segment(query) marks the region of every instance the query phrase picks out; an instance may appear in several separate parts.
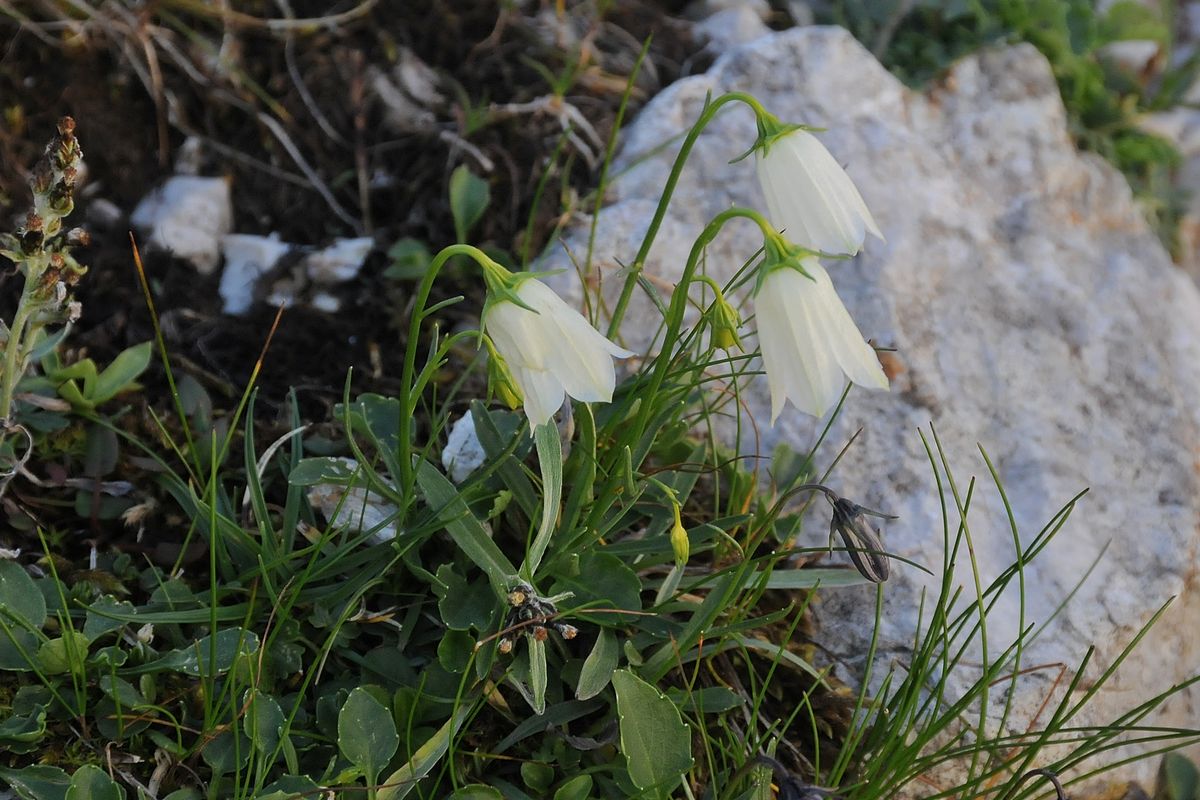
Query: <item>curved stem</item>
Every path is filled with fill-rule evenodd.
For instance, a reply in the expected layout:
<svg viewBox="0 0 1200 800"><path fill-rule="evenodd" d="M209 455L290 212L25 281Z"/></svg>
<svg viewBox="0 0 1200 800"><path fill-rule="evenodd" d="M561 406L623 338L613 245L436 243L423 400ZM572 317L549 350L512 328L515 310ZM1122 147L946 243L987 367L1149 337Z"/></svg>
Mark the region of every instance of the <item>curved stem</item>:
<svg viewBox="0 0 1200 800"><path fill-rule="evenodd" d="M685 138L677 155L655 212L638 251L629 267L622 290L608 327L607 336L611 339L617 335L635 286L642 271L650 249L661 225L685 163L700 134L725 104L736 101L747 105L760 117L768 113L753 96L740 92L728 92L707 105Z"/></svg>
<svg viewBox="0 0 1200 800"><path fill-rule="evenodd" d="M768 221L759 213L753 210L735 207L722 212L712 219L697 238L690 253L682 274L672 293L667 314L667 325L663 339L664 350L656 357L648 391L651 396L656 395L665 379L667 371L674 355L671 349L672 344L678 339L688 300L688 287L693 280L703 252L727 222L737 218L749 219L757 224L766 236L775 234ZM652 404L643 404L638 421L639 438L647 421L646 417L653 411Z"/></svg>
<svg viewBox="0 0 1200 800"><path fill-rule="evenodd" d="M457 244L442 249L432 261L418 288L411 315L402 372L399 402L400 409L398 431L400 479L402 495L410 499L415 480L411 452L411 424L418 394L412 385L416 367L416 353L418 348L421 325L426 315L425 305L431 292L433 284L444 265L456 255L467 255L482 267L491 260L479 249L469 245Z"/></svg>
<svg viewBox="0 0 1200 800"><path fill-rule="evenodd" d="M808 483L793 487L788 494L790 495L804 491L820 491L832 502L836 501L841 498L837 493L822 484L816 483Z"/></svg>

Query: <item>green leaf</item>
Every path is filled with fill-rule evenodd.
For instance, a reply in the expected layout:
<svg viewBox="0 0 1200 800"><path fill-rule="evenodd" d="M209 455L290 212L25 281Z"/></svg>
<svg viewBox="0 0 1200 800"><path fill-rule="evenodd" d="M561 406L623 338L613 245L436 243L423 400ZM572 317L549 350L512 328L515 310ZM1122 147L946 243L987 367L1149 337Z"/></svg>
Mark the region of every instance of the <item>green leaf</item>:
<svg viewBox="0 0 1200 800"><path fill-rule="evenodd" d="M251 655L257 652L259 645L258 636L253 632L238 628L229 628L218 631L215 640L215 660L213 660L214 641L212 636L207 636L186 647L170 651L163 657L152 662L127 670L125 674L138 674L167 671L179 672L194 677L207 677L228 672L242 655Z"/></svg>
<svg viewBox="0 0 1200 800"><path fill-rule="evenodd" d="M99 687L104 694L118 702L125 710L136 709L148 705L146 698L139 690L127 681L121 678L103 674L98 681Z"/></svg>
<svg viewBox="0 0 1200 800"><path fill-rule="evenodd" d="M1200 773L1194 763L1188 758L1177 753L1167 753L1160 767L1159 784L1156 800L1198 800L1200 796Z"/></svg>
<svg viewBox="0 0 1200 800"><path fill-rule="evenodd" d="M9 623L7 631L0 626L0 670L9 671L32 671L37 658L37 652L39 645L39 641L36 635L28 630L16 628Z"/></svg>
<svg viewBox="0 0 1200 800"><path fill-rule="evenodd" d="M68 631L61 637L52 638L41 645L38 651L38 661L43 671L51 675L64 674L70 672L81 672L87 655L88 641L85 635L76 631Z"/></svg>
<svg viewBox="0 0 1200 800"><path fill-rule="evenodd" d="M97 406L122 392L136 387L135 381L148 367L151 357L151 341L128 348L119 354L98 376L88 399Z"/></svg>
<svg viewBox="0 0 1200 800"><path fill-rule="evenodd" d="M75 771L65 795L65 800L124 800L126 795L123 789L111 779L107 773L99 767L94 765L85 765Z"/></svg>
<svg viewBox="0 0 1200 800"><path fill-rule="evenodd" d="M558 519L562 488L563 472L561 441L557 427L551 421L536 427L534 435L542 478L542 512L538 531L529 550L522 574L531 577L536 573L548 545Z"/></svg>
<svg viewBox="0 0 1200 800"><path fill-rule="evenodd" d="M483 784L473 784L459 788L446 798L449 800L503 800L504 797L499 790Z"/></svg>
<svg viewBox="0 0 1200 800"><path fill-rule="evenodd" d="M345 459L333 457L314 457L302 459L291 472L288 477L289 484L293 486L309 486L324 483L328 483L345 486L350 486L361 471Z"/></svg>
<svg viewBox="0 0 1200 800"><path fill-rule="evenodd" d="M470 230L481 218L490 201L490 192L487 182L473 174L466 165L461 165L452 173L449 184L449 199L458 243L465 243Z"/></svg>
<svg viewBox="0 0 1200 800"><path fill-rule="evenodd" d="M361 686L351 692L338 716L338 745L341 753L364 773L370 786L374 786L378 774L396 752L399 740L394 721L389 710Z"/></svg>
<svg viewBox="0 0 1200 800"><path fill-rule="evenodd" d="M618 670L613 673L612 682L616 693L621 751L625 757L630 778L638 788L644 790L655 789L664 793L669 792L677 786L683 775L692 765L690 727L682 722L678 708L663 694L628 670Z"/></svg>
<svg viewBox="0 0 1200 800"><path fill-rule="evenodd" d="M36 765L17 769L0 768L0 778L7 782L13 791L24 800L65 800L71 780L65 771L57 767L42 765Z"/></svg>
<svg viewBox="0 0 1200 800"><path fill-rule="evenodd" d="M636 573L620 559L610 554L592 551L580 557L578 575L559 577L553 585L552 593L571 592L575 595L570 602L575 606L642 611L641 594L642 584ZM602 624L622 625L628 620L628 616L582 609L573 616Z"/></svg>
<svg viewBox="0 0 1200 800"><path fill-rule="evenodd" d="M595 644L583 664L575 694L577 699L586 700L599 694L610 682L618 663L619 653L616 635L611 629L601 628Z"/></svg>
<svg viewBox="0 0 1200 800"><path fill-rule="evenodd" d="M451 564L443 564L438 569L436 575L438 582L433 584L433 590L439 599L438 606L441 619L446 626L454 630L466 631L473 627L477 630L481 631L489 628L496 606L496 598L488 584L482 580L469 583L457 572Z"/></svg>
<svg viewBox="0 0 1200 800"><path fill-rule="evenodd" d="M498 596L505 596L517 571L474 516L452 483L428 461L420 459L417 467L416 480L427 505L438 515L446 530L460 550L486 573Z"/></svg>
<svg viewBox="0 0 1200 800"><path fill-rule="evenodd" d="M740 695L723 686L712 686L689 691L674 689L668 690L668 696L678 706L692 713L700 714L725 712L743 706L746 702Z"/></svg>
<svg viewBox="0 0 1200 800"><path fill-rule="evenodd" d="M520 771L523 781L528 788L539 796L544 796L553 782L555 771L551 765L540 761L527 761L521 764Z"/></svg>
<svg viewBox="0 0 1200 800"><path fill-rule="evenodd" d="M243 707L246 711L243 721L243 728L257 752L264 756L268 756L273 753L281 738L286 718L278 702L270 696L257 691L248 690L243 697Z"/></svg>
<svg viewBox="0 0 1200 800"><path fill-rule="evenodd" d="M118 612L125 615L131 615L135 613L133 605L126 601L121 601L110 595L104 595L99 598L88 607L83 628L83 632L89 643L108 633L118 630L125 624L123 621L105 616L101 612L113 613Z"/></svg>
<svg viewBox="0 0 1200 800"><path fill-rule="evenodd" d="M16 561L0 560L0 614L4 614L11 627L13 620L26 623L23 627L40 629L45 622L46 614L46 605L43 595L27 572Z"/></svg>
<svg viewBox="0 0 1200 800"><path fill-rule="evenodd" d="M408 795L421 779L428 775L448 750L451 741L473 709L471 703L464 703L458 707L453 716L449 719L414 753L409 762L389 775L381 784L381 788L377 794L378 800L400 800Z"/></svg>
<svg viewBox="0 0 1200 800"><path fill-rule="evenodd" d="M467 667L475 650L475 639L469 633L459 630L447 630L437 645L438 662L449 672L458 674L463 672Z"/></svg>
<svg viewBox="0 0 1200 800"><path fill-rule="evenodd" d="M320 796L319 786L306 776L286 775L266 786L259 792L255 794L255 800L297 800L301 798L316 797Z"/></svg>
<svg viewBox="0 0 1200 800"><path fill-rule="evenodd" d="M424 243L414 238L407 237L397 240L386 254L392 263L383 273L383 277L390 279L405 280L417 280L423 277L427 271L432 261L432 256Z"/></svg>
<svg viewBox="0 0 1200 800"><path fill-rule="evenodd" d="M540 715L545 712L548 680L546 645L544 640L529 637L529 657L530 687L532 695L532 706L535 714Z"/></svg>
<svg viewBox="0 0 1200 800"><path fill-rule="evenodd" d="M28 714L11 716L0 723L0 742L14 743L12 742L26 743L35 742L41 739L46 730L46 707L37 704Z"/></svg>
<svg viewBox="0 0 1200 800"><path fill-rule="evenodd" d="M252 749L250 741L242 731L236 727L224 731L207 742L201 753L203 760L212 770L215 776L219 776L242 769L248 764Z"/></svg>
<svg viewBox="0 0 1200 800"><path fill-rule="evenodd" d="M578 775L562 784L553 796L553 800L587 800L593 787L593 780L590 774Z"/></svg>
<svg viewBox="0 0 1200 800"><path fill-rule="evenodd" d="M164 797L163 800L202 800L202 795L195 789L190 787L186 787L174 791ZM266 795L257 795L255 800L265 800ZM282 796L279 800L283 800Z"/></svg>

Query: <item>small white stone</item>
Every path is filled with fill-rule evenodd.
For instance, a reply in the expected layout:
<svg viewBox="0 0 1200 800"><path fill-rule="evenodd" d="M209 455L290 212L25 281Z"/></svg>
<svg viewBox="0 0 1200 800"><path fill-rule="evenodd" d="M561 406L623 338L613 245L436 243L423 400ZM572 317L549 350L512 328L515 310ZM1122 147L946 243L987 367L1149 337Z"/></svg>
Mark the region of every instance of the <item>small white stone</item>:
<svg viewBox="0 0 1200 800"><path fill-rule="evenodd" d="M327 285L339 283L354 279L374 246L374 240L368 237L349 239L338 239L330 246L306 256L303 263L307 275L314 283Z"/></svg>
<svg viewBox="0 0 1200 800"><path fill-rule="evenodd" d="M341 309L341 300L336 296L328 292L318 292L312 296L309 305L316 310L331 314L336 313Z"/></svg>
<svg viewBox="0 0 1200 800"><path fill-rule="evenodd" d="M321 512L332 528L344 528L352 534L373 530L369 541L377 544L392 540L397 536L398 508L378 494L359 486L346 487L334 484L317 484L308 490L307 497L310 504ZM352 472L357 469L357 462L348 458L341 459Z"/></svg>
<svg viewBox="0 0 1200 800"><path fill-rule="evenodd" d="M226 261L219 286L219 292L223 302L223 312L229 314L243 314L251 308L257 283L292 247L287 243L280 241L276 233L268 237L240 234L230 234L222 238L222 248Z"/></svg>
<svg viewBox="0 0 1200 800"><path fill-rule="evenodd" d="M111 230L116 228L124 215L123 211L113 202L105 198L95 198L88 203L85 214L86 221L91 225L104 230Z"/></svg>
<svg viewBox="0 0 1200 800"><path fill-rule="evenodd" d="M172 252L177 257L191 262L202 275L212 274L219 262L222 238L232 230L232 203L229 183L223 178L210 178L176 175L148 195L138 204L131 217L132 224L148 234L147 245Z"/></svg>
<svg viewBox="0 0 1200 800"><path fill-rule="evenodd" d="M468 478L470 474L486 462L487 458L486 452L478 438L472 413L468 412L458 419L453 425L441 457L443 466L452 481L456 484L460 484Z"/></svg>

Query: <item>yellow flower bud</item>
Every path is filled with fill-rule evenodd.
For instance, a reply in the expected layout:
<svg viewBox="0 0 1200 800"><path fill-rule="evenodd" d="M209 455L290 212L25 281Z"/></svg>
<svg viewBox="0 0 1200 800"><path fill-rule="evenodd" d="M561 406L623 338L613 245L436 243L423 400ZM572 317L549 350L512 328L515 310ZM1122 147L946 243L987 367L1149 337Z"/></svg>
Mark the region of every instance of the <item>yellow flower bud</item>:
<svg viewBox="0 0 1200 800"><path fill-rule="evenodd" d="M682 525L680 505L673 501L672 506L674 517L674 524L670 532L670 540L677 567L682 567L687 563L690 553L690 542L687 531Z"/></svg>
<svg viewBox="0 0 1200 800"><path fill-rule="evenodd" d="M708 319L711 330L711 342L714 347L728 351L736 347L739 351L742 347L738 332L741 322L740 316L735 308L726 301L724 297L718 294L708 311Z"/></svg>
<svg viewBox="0 0 1200 800"><path fill-rule="evenodd" d="M514 410L520 407L523 401L523 396L502 356L496 350L490 339L486 336L484 340L489 352L488 365L489 388L509 409Z"/></svg>

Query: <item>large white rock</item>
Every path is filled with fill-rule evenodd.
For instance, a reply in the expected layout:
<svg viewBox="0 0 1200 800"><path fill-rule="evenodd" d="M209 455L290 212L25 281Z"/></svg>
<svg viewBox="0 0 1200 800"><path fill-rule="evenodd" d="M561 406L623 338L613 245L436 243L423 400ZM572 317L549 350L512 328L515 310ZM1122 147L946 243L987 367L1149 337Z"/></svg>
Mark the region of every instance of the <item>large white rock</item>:
<svg viewBox="0 0 1200 800"><path fill-rule="evenodd" d="M863 504L901 515L883 534L888 549L936 569L943 559L939 500L918 431L934 423L963 490L970 474L980 478L969 521L984 585L1013 560L1013 537L976 445L986 446L1012 502L1022 542L1028 543L1063 504L1084 487L1092 487L1056 540L1026 569L1027 624L1044 624L1097 557L1097 569L1025 655L1025 665L1077 664L1090 644L1099 652L1082 685L1087 687L1166 598L1178 594L1172 609L1074 724L1102 724L1200 668L1196 574L1200 494L1200 296L1149 231L1121 175L1098 157L1076 152L1068 135L1064 110L1049 65L1030 45L998 50L963 60L928 95L908 91L842 29L806 27L768 36L723 55L708 73L680 81L655 98L627 131L609 206L600 215L594 261L611 305L619 286L618 266L632 261L678 147L654 152L693 123L706 98L734 89L751 92L781 119L828 127L822 139L855 179L887 238L853 260L827 263L835 284L866 336L896 347L891 393L854 391L818 459L823 468L857 427L865 429L830 481L837 490ZM728 163L751 145L756 131L751 113L739 107L722 114L700 139L647 265L657 284L676 281L694 237L715 214L734 204L763 208L751 161ZM824 591L817 612L824 625L820 639L848 674L861 673L871 631L873 591L856 588ZM878 664L906 663L922 591L933 583L915 569L896 563L886 591ZM815 438L814 420L787 412L771 430L766 382L759 380L741 398L757 416L765 453L781 438L803 452ZM761 237L746 223L728 226L706 253L709 274L724 280L761 246ZM1056 700L1066 683L1049 667L1024 677L1017 695L1013 729L1030 725L1047 694ZM1014 591L1001 600L988 625L993 654L1018 634L1018 599ZM658 321L652 305L638 299L624 325L627 344L643 347ZM1200 727L1195 693L1175 698L1156 721ZM585 219L564 237L567 249L582 258L590 224ZM818 510L800 544L824 544L825 511ZM1149 778L1156 764L1123 767L1125 777ZM574 269L565 269L558 286L578 293ZM973 594L965 555L958 565L962 584ZM545 266L570 267L562 257Z"/></svg>

